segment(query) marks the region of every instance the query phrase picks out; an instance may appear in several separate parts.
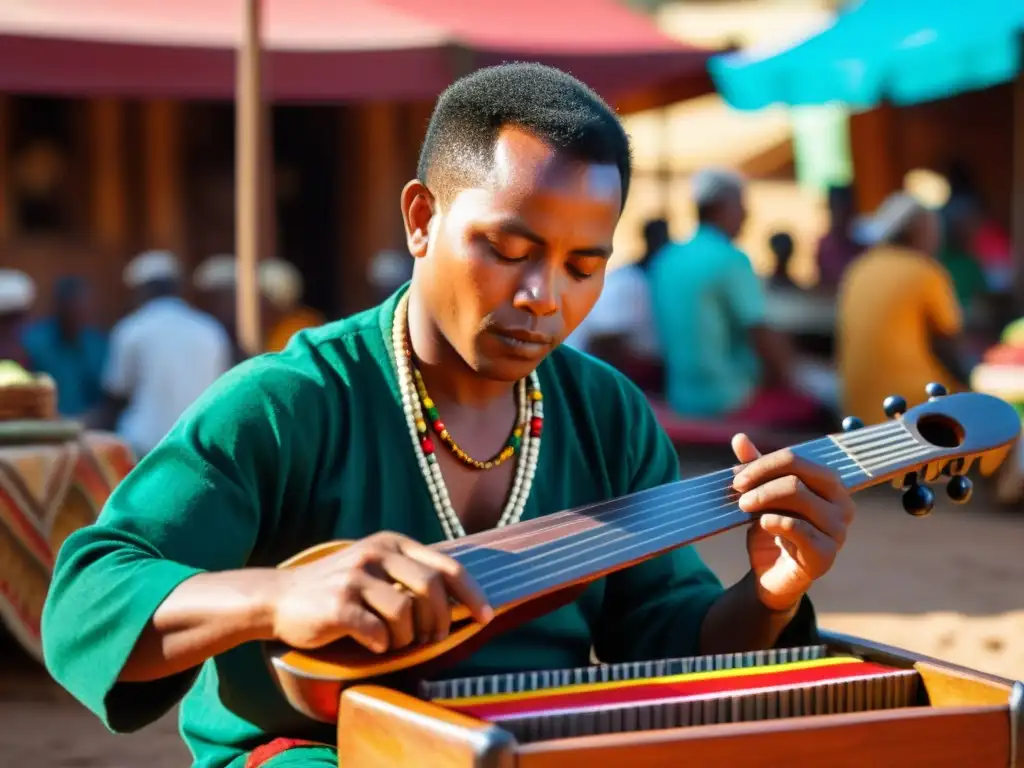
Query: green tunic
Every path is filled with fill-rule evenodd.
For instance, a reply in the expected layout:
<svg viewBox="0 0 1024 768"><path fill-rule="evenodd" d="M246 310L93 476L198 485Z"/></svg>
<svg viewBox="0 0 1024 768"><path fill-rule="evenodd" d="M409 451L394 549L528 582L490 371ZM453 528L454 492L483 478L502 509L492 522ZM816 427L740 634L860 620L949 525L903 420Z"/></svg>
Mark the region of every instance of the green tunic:
<svg viewBox="0 0 1024 768"><path fill-rule="evenodd" d="M275 688L256 643L241 646L188 673L148 684L115 682L138 637L162 601L183 581L200 572L274 565L305 548L332 539L356 539L380 530L398 531L428 544L444 538L410 443L391 362L390 329L397 296L374 310L298 335L285 351L244 362L217 382L113 493L98 522L71 535L60 552L43 617L44 660L53 676L115 732L135 731L163 715L181 699L181 730L198 766L242 766L246 752L278 735L334 743L334 729L310 721L291 709ZM695 654L702 618L723 587L692 549L685 548L593 583L577 602L496 638L451 673L457 675L586 665L592 643L603 660L616 661ZM545 423L538 470L523 518L528 519L677 480L678 458L637 388L611 368L570 348L559 348L538 369L545 400ZM329 748L307 748L280 755L269 765L337 765Z"/></svg>

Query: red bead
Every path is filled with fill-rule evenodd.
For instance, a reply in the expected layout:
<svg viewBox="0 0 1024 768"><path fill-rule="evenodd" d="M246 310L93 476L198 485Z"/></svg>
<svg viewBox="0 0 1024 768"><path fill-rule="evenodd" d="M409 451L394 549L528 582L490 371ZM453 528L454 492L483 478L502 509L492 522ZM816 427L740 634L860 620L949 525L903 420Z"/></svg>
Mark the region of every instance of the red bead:
<svg viewBox="0 0 1024 768"><path fill-rule="evenodd" d="M530 428L532 437L539 437L542 431L543 419L538 417L532 417Z"/></svg>
<svg viewBox="0 0 1024 768"><path fill-rule="evenodd" d="M436 420L432 423L432 427L435 433L439 434L445 430L445 426L442 420Z"/></svg>
<svg viewBox="0 0 1024 768"><path fill-rule="evenodd" d="M432 454L434 451L434 446L433 442L430 437L424 437L421 441L421 446L424 454Z"/></svg>

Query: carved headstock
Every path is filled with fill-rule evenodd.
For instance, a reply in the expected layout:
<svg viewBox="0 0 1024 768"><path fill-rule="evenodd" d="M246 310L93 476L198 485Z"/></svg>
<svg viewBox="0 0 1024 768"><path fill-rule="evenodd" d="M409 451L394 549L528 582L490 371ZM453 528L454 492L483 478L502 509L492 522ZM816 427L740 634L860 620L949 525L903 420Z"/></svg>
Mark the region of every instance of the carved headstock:
<svg viewBox="0 0 1024 768"><path fill-rule="evenodd" d="M1021 418L1010 405L999 398L979 393L964 393L949 395L942 384L931 383L926 386L929 401L908 410L904 397L890 396L883 402L883 409L891 424L866 428L858 418L849 417L843 421L843 434L835 438L857 464L870 468L875 476L891 476L895 487L903 489L904 510L915 516L927 515L934 508L935 494L926 484L948 476L947 493L954 503L966 503L972 496L973 486L965 474L977 460L982 475L990 475L999 467L1021 435Z"/></svg>

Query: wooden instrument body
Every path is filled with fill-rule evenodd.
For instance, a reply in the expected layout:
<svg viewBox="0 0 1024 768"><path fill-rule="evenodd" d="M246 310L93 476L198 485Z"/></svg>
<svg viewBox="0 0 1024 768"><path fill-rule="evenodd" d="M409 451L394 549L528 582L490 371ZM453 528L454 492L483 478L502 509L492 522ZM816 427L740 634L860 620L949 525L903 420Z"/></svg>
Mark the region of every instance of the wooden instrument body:
<svg viewBox="0 0 1024 768"><path fill-rule="evenodd" d="M731 768L742 765L775 766L864 766L877 765L1024 768L1024 685L885 646L840 635L824 636L830 651L917 672L926 701L924 706L847 714L808 716L756 722L721 724L560 739L522 744L501 727L380 686L356 685L344 691L340 699L338 737L339 766L350 768L396 768L417 765L445 768L564 768L568 765L585 765L589 768L676 768L680 765Z"/></svg>

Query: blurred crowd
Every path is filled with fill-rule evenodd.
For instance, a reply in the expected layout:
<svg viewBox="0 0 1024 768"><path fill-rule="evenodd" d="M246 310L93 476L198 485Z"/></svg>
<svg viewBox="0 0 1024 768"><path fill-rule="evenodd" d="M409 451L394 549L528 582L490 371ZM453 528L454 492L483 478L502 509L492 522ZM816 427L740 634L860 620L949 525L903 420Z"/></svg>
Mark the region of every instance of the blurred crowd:
<svg viewBox="0 0 1024 768"><path fill-rule="evenodd" d="M90 427L114 430L141 456L151 450L192 402L221 375L246 356L238 342L235 323L236 265L232 255L214 255L200 264L191 277L196 298L195 306L183 297L186 275L178 258L168 251L148 251L137 256L124 268L123 281L132 294L133 309L108 330L91 325L93 294L88 280L79 276L64 277L55 283L52 316L31 319L37 297L35 284L25 273L0 269L0 360L12 360L31 372L48 374L56 384L59 415L81 421ZM302 303L303 281L297 269L285 260L271 259L260 264L259 283L264 334L263 351L280 351L297 331L325 322L322 316Z"/></svg>
<svg viewBox="0 0 1024 768"><path fill-rule="evenodd" d="M617 366L677 419L724 425L737 431L834 431L844 416L856 416L866 425L883 420L882 401L891 394L902 395L911 407L926 400L925 385L935 380L954 392L968 390L980 362L1010 367L1024 381L1024 318L1000 336L986 309L992 296L1007 295L1013 277L1010 239L986 214L964 179L952 178L948 202L935 210L905 191L893 194L874 212L858 213L851 187L833 187L828 194L830 225L815 247L819 282L811 289L799 287L788 274L796 243L788 232L776 231L768 239L776 268L761 279L737 242L746 220L745 179L729 170L706 169L691 179L698 226L682 240L673 240L665 219L649 220L644 229L645 251L638 261L608 272L600 299L588 317L565 342ZM134 296L135 308L108 331L88 325L90 286L82 277L67 277L56 283L53 316L29 321L36 296L32 281L22 273L0 270L0 356L52 377L57 385L60 415L119 432L140 455L150 451L198 394L245 356L236 336L236 263L232 255L212 255L188 277L172 253L154 250L137 256L124 270L123 280ZM259 273L265 351L280 351L300 329L322 324L324 317L304 304L301 274L285 260L262 261ZM408 277L408 256L383 252L371 265L369 281L382 298ZM1004 493L1012 501L1024 490L1023 465ZM195 307L181 296L185 279L193 281Z"/></svg>
<svg viewBox="0 0 1024 768"><path fill-rule="evenodd" d="M800 288L788 274L795 243L789 232L773 232L768 244L777 261L773 273L762 280L736 242L746 220L745 179L730 171L707 169L693 176L692 192L698 225L683 241L672 241L665 220L650 220L644 228L645 252L637 262L609 273L599 303L567 342L602 358L629 375L654 398L662 399L675 417L695 423L712 422L739 430L812 431L837 429L843 416L855 416L867 425L885 420L882 403L888 395L902 395L910 407L926 401L926 384L939 381L952 392L969 390L981 363L1015 366L1018 381L1024 381L1024 333L1024 319L1002 331L991 308L1008 295L1013 278L1010 237L990 218L963 178L951 178L949 200L940 208L932 208L905 191L893 194L874 211L858 213L852 187L835 187L828 191L830 226L815 247L819 282L811 289ZM1024 490L1024 454L1019 454L1000 491L1007 501L1019 500Z"/></svg>

